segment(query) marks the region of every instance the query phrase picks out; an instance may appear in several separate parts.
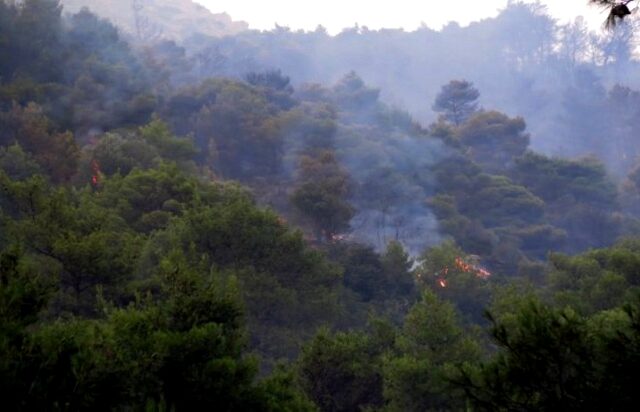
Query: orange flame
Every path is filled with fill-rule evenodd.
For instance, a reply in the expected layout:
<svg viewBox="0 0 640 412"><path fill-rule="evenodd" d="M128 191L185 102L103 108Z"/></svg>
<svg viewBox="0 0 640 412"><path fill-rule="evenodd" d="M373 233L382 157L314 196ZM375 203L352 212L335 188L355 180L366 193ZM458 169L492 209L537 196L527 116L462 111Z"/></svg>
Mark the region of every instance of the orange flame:
<svg viewBox="0 0 640 412"><path fill-rule="evenodd" d="M480 279L486 280L492 275L491 272L486 269L472 263L467 262L464 257L456 257L454 261L454 269L465 273L469 273L474 275ZM436 272L433 274L436 284L442 288L448 287L448 282L447 277L449 273L449 266L444 266L441 270ZM417 279L421 279L425 274L420 273L416 273Z"/></svg>
<svg viewBox="0 0 640 412"><path fill-rule="evenodd" d="M98 161L94 159L91 163L91 168L92 172L91 181L92 186L95 188L99 185L101 180L100 176L101 174L100 167Z"/></svg>
<svg viewBox="0 0 640 412"><path fill-rule="evenodd" d="M476 276L482 279L488 279L491 275L491 273L485 269L479 268L476 272Z"/></svg>
<svg viewBox="0 0 640 412"><path fill-rule="evenodd" d="M491 272L481 267L471 264L467 262L461 257L455 257L455 267L459 270L466 273L472 273L476 276L481 279L487 279L491 276ZM447 268L444 269L447 270Z"/></svg>

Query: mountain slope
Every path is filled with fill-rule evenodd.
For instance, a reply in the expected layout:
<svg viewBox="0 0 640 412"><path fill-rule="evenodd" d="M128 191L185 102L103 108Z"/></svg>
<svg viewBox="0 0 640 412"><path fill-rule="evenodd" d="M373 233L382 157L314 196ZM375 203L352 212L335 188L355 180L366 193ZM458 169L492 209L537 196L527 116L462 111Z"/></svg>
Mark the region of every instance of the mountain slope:
<svg viewBox="0 0 640 412"><path fill-rule="evenodd" d="M214 14L202 6L190 0L98 0L61 0L65 12L74 13L86 6L93 12L112 21L126 32L135 36L142 40L150 40L161 38L181 40L196 33L200 33L212 36L219 36L232 35L248 29L248 23L233 21L227 13Z"/></svg>

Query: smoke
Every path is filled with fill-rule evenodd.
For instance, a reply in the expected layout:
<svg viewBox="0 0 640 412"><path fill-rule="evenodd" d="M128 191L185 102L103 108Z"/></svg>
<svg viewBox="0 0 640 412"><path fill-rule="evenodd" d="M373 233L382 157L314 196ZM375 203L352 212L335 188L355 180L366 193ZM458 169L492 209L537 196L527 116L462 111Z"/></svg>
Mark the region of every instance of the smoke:
<svg viewBox="0 0 640 412"><path fill-rule="evenodd" d="M511 116L524 116L532 136L531 148L546 154L565 157L593 155L605 161L610 171L620 176L625 175L636 159L622 159L619 147L623 141L631 144L636 130L623 130L613 121L617 113L611 113L608 94L617 83L635 89L640 87L640 66L634 58L635 31L628 25L608 34L590 32L580 20L562 27L537 5L512 2L496 17L462 27L452 23L439 31L423 28L410 32L399 30L371 30L355 27L332 37L320 29L313 32L292 31L281 27L269 32L249 31L223 38L192 37L184 43L190 57L216 62L207 68L198 66L202 76L219 75L239 77L257 68L278 68L291 77L296 88L306 83L332 84L353 69L371 86L380 89L380 101L407 109L413 118L426 125L436 119L431 106L442 85L453 79L469 79L481 92L483 105Z"/></svg>
<svg viewBox="0 0 640 412"><path fill-rule="evenodd" d="M370 88L355 72L349 72L330 89L317 85L303 85L294 95L301 101L288 115L288 126L284 132L283 145L283 170L284 181L295 182L300 155L312 155L323 150L331 150L349 175L351 191L348 200L356 212L350 222L351 231L337 236L371 245L379 251L384 250L390 241L397 240L413 255L418 255L427 247L441 242L437 220L426 204L436 188L431 168L447 156L444 146L440 140L431 137L407 113L380 102L378 89Z"/></svg>
<svg viewBox="0 0 640 412"><path fill-rule="evenodd" d="M355 134L347 133L336 140L336 146L341 159L357 183L356 193L352 200L358 212L351 221L354 239L373 245L378 250L383 250L389 241L394 240L400 241L413 256L417 256L427 247L435 245L441 241L436 218L427 206L427 200L434 190L435 183L429 171L431 167L445 157L445 151L440 141L424 136L414 136L397 132L378 135L374 133Z"/></svg>
<svg viewBox="0 0 640 412"><path fill-rule="evenodd" d="M257 166L240 176L223 176L270 183L258 188L260 199L287 213L288 191L295 183L300 155L315 149L332 149L354 182L348 200L356 212L350 223L352 238L383 249L390 240L399 240L414 254L441 240L436 219L427 204L436 187L430 168L449 157L440 141L431 137L414 119L425 125L436 119L431 107L442 85L453 79L467 79L480 89L482 105L512 117L521 116L526 120L533 150L558 157L594 156L605 162L610 173L622 178L636 165L640 151L638 114L640 67L633 57L633 31L621 30L607 37L587 31L577 22L569 26L560 26L536 6L512 3L496 17L463 27L451 24L438 31L422 28L413 32L351 28L333 37L321 29L311 32L292 31L281 27L269 32L248 31L225 37L193 36L180 44L160 43L150 50L161 68L150 81L156 89L162 83L196 84L204 78L219 77L242 79L250 72L277 69L289 76L296 93L290 96L282 90L272 93L256 85L254 92L241 91L249 100L264 91L268 109L256 122L260 124L258 135L271 138L273 130L278 130L272 161L281 161L279 181L271 175L256 179ZM258 166L266 157L263 149L251 151L241 144L233 150L247 155L245 161ZM89 119L80 123L107 130L114 127L111 122ZM230 132L223 138L237 142L252 131ZM128 99L144 91L126 89L121 92ZM98 82L90 82L84 89L80 81L75 87L81 92ZM100 98L118 102L118 94ZM238 107L238 118L244 118L245 108ZM224 104L215 98L205 105ZM295 108L289 107L289 98L296 100ZM217 131L206 138L222 138ZM229 84L227 92L235 95L234 87ZM129 63L130 71L136 74L136 66ZM113 123L126 125L126 118ZM330 89L317 84L334 84ZM153 104L141 105L141 112ZM218 127L214 121L206 130Z"/></svg>

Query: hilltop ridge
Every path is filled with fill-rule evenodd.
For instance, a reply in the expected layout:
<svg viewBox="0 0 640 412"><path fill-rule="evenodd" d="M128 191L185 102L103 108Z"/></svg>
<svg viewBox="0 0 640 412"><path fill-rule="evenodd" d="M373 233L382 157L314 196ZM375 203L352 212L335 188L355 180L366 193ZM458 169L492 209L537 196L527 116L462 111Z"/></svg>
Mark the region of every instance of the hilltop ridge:
<svg viewBox="0 0 640 412"><path fill-rule="evenodd" d="M65 13L74 13L85 7L102 17L110 20L124 31L143 40L150 40L161 38L180 40L197 33L218 37L235 34L248 29L248 23L241 21L235 21L226 13L213 13L204 7L190 0L118 0L104 1L82 0L61 0Z"/></svg>

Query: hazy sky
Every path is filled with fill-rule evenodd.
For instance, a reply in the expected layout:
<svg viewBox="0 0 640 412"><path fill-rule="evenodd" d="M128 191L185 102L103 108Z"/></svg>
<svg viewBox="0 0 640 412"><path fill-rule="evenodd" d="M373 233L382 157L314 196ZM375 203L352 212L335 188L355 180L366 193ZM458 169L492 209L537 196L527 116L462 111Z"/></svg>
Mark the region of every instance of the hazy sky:
<svg viewBox="0 0 640 412"><path fill-rule="evenodd" d="M275 23L295 29L314 30L320 23L332 33L336 33L346 27L353 27L355 23L374 29L383 27L413 30L423 22L437 30L449 21L456 21L463 25L488 17L495 16L500 9L506 6L508 0L459 0L455 1L439 0L315 0L311 1L299 0L194 0L215 12L228 12L234 20L243 20L249 23L251 28L260 29L272 29ZM587 6L587 0L542 0L552 15L563 21L571 20L578 15L584 15L596 25L603 21L604 15L598 10Z"/></svg>

